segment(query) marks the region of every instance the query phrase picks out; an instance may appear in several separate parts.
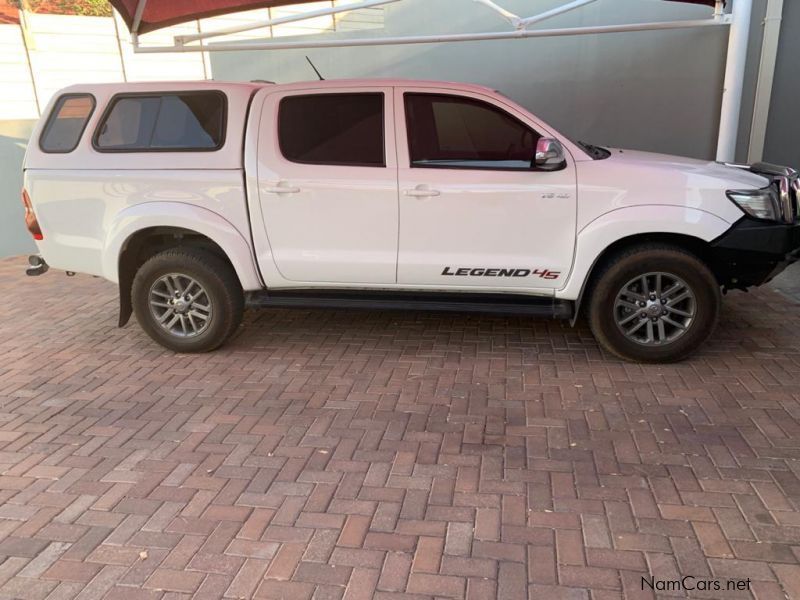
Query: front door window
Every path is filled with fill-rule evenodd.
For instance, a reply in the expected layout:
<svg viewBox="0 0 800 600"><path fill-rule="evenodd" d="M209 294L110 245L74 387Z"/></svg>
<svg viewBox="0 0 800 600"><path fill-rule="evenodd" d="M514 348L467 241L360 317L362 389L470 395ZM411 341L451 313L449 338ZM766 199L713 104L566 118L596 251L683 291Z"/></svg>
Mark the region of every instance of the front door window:
<svg viewBox="0 0 800 600"><path fill-rule="evenodd" d="M408 93L405 98L411 168L507 169L512 170L530 170L540 135L507 113L487 103L471 98L432 94Z"/></svg>

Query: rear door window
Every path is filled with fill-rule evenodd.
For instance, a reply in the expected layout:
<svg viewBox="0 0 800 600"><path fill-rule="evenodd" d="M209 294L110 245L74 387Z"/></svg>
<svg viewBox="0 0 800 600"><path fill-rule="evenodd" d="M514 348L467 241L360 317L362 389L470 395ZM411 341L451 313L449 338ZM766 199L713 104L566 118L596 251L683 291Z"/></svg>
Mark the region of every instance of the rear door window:
<svg viewBox="0 0 800 600"><path fill-rule="evenodd" d="M286 97L281 100L278 119L279 143L282 154L287 160L298 163L321 165L385 167L384 106L384 93L363 93L342 93L320 94Z"/></svg>
<svg viewBox="0 0 800 600"><path fill-rule="evenodd" d="M57 101L46 124L40 139L40 146L43 151L49 153L67 153L73 151L77 146L95 106L94 97L88 94L70 94L61 96Z"/></svg>
<svg viewBox="0 0 800 600"><path fill-rule="evenodd" d="M211 151L219 149L224 143L226 115L226 98L221 92L215 91L156 94L142 94L119 96L113 99L96 133L94 143L96 150L110 152L179 151Z"/></svg>

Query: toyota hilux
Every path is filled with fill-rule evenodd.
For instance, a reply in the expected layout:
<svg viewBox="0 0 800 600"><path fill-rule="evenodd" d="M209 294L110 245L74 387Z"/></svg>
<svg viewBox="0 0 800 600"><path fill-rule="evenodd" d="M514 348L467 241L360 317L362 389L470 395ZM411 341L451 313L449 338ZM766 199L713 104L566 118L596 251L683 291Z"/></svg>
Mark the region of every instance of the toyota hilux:
<svg viewBox="0 0 800 600"><path fill-rule="evenodd" d="M52 268L100 276L118 285L120 327L133 315L150 337L173 351L196 352L217 349L240 325L244 306L379 308L494 312L574 320L585 314L598 342L611 353L632 361L663 362L684 359L708 338L717 323L722 291L761 285L797 258L800 242L798 173L789 168L766 164L741 166L576 143L501 93L477 85L406 80L347 80L289 84L198 82L74 85L55 95L31 139L24 163L25 220L41 254L31 257L30 275Z"/></svg>

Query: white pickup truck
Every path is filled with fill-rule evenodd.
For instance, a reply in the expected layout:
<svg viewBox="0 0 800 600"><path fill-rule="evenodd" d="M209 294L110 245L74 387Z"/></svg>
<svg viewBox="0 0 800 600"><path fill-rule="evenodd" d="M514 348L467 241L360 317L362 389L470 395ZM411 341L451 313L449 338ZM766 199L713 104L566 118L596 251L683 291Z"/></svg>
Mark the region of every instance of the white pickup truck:
<svg viewBox="0 0 800 600"><path fill-rule="evenodd" d="M104 277L119 285L121 327L133 312L150 337L176 352L209 351L221 345L240 324L244 306L312 306L504 312L574 320L584 312L599 343L624 359L652 362L675 361L687 356L710 335L719 317L720 289L745 288L766 282L800 254L797 172L767 164L744 167L590 145L570 140L514 102L489 88L455 83L390 80L348 80L283 85L207 82L77 85L56 94L32 138L25 158L23 198L27 224L42 254L31 258L30 274L40 274L50 267Z"/></svg>

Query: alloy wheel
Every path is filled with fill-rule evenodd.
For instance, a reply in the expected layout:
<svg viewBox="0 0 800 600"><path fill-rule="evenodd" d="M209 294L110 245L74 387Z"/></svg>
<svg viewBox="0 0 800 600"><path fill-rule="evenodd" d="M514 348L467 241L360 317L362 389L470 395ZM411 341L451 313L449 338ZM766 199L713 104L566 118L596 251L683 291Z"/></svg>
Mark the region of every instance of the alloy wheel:
<svg viewBox="0 0 800 600"><path fill-rule="evenodd" d="M195 337L203 333L209 326L213 312L212 302L205 289L197 280L184 274L176 273L170 273L159 278L152 284L149 294L149 304L151 312L159 326L172 335L183 338Z"/></svg>
<svg viewBox="0 0 800 600"><path fill-rule="evenodd" d="M664 272L650 272L636 277L624 285L617 295L614 304L614 318L617 326L627 339L642 345L655 346L671 343L685 335L696 316L697 304L694 292L686 282L676 275Z"/></svg>

